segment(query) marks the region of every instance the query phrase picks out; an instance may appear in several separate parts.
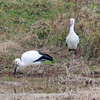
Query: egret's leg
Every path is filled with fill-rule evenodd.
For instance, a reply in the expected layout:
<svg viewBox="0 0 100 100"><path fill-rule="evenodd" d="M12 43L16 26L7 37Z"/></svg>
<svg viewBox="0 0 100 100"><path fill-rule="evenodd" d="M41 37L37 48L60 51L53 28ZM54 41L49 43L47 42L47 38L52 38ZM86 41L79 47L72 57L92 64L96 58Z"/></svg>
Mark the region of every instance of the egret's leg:
<svg viewBox="0 0 100 100"><path fill-rule="evenodd" d="M45 71L47 71L46 68L46 66L44 65L40 66L43 67Z"/></svg>
<svg viewBox="0 0 100 100"><path fill-rule="evenodd" d="M72 60L72 68L74 64L74 58L75 54L74 56L75 51L73 49Z"/></svg>
<svg viewBox="0 0 100 100"><path fill-rule="evenodd" d="M46 77L46 92L48 88L48 85L49 81L48 83L49 78L47 72L46 66L44 65L41 66L44 67L44 71L47 73L45 73Z"/></svg>
<svg viewBox="0 0 100 100"><path fill-rule="evenodd" d="M69 69L67 66L66 68L67 72L66 70L68 78L69 79L70 78L70 74Z"/></svg>
<svg viewBox="0 0 100 100"><path fill-rule="evenodd" d="M33 66L31 64L31 73L33 76Z"/></svg>
<svg viewBox="0 0 100 100"><path fill-rule="evenodd" d="M66 69L67 71L66 70L68 78L69 80L70 77L70 69L73 67L70 67L70 61L69 61ZM70 58L71 54L71 49L69 49L68 52L68 58Z"/></svg>
<svg viewBox="0 0 100 100"><path fill-rule="evenodd" d="M71 61L71 65L68 69L68 73L67 71L68 75L68 80L69 78L71 75L72 73L73 75L73 71L74 59L74 51L72 52Z"/></svg>
<svg viewBox="0 0 100 100"><path fill-rule="evenodd" d="M46 66L41 64L40 68L41 66L44 71L43 72L43 76L47 75L47 71Z"/></svg>

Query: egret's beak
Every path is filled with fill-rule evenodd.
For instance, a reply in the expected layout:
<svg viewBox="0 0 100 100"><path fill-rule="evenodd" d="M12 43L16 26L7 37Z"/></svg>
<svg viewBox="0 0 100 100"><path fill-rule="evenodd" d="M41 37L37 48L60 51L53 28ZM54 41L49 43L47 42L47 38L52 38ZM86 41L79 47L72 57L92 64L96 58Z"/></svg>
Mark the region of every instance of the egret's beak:
<svg viewBox="0 0 100 100"><path fill-rule="evenodd" d="M15 64L15 65L14 73L12 74L16 74L17 64Z"/></svg>

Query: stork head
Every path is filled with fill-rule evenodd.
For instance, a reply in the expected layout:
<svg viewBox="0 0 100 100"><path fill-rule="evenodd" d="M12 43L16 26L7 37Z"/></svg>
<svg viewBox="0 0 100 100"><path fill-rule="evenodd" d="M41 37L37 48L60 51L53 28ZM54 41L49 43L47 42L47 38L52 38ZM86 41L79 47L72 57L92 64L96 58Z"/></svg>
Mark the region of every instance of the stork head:
<svg viewBox="0 0 100 100"><path fill-rule="evenodd" d="M18 65L20 65L21 61L19 58L16 58L15 61L15 65L14 74L16 74L16 70Z"/></svg>
<svg viewBox="0 0 100 100"><path fill-rule="evenodd" d="M75 19L73 18L71 18L70 21L70 27L75 23Z"/></svg>
<svg viewBox="0 0 100 100"><path fill-rule="evenodd" d="M16 58L15 61L15 65L18 65L16 66L20 65L20 61L21 62L19 58Z"/></svg>
<svg viewBox="0 0 100 100"><path fill-rule="evenodd" d="M70 19L70 24L74 24L75 23L75 19L73 18Z"/></svg>

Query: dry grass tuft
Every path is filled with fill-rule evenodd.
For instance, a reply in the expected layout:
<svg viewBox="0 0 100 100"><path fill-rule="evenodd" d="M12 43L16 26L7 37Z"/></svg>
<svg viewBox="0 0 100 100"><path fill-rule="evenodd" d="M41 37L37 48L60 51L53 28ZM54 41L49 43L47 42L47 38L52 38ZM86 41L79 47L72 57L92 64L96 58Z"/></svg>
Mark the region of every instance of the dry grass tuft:
<svg viewBox="0 0 100 100"><path fill-rule="evenodd" d="M6 42L2 42L0 45L0 50L1 54L4 54L13 52L17 53L15 52L22 52L23 50L23 49L19 44L14 42L15 41L7 40Z"/></svg>

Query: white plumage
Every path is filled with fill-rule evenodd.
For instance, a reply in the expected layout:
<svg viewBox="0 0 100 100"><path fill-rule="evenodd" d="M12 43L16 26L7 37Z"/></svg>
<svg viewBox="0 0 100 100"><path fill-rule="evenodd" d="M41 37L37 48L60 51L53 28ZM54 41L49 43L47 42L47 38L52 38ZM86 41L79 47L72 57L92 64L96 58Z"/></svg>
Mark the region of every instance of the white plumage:
<svg viewBox="0 0 100 100"><path fill-rule="evenodd" d="M21 60L18 58L15 59L15 66L14 73L15 75L17 66L23 67L33 65L37 65L41 64L41 60L42 61L48 60L53 61L53 58L47 54L42 53L38 51L34 51L36 50L32 51L28 51L22 54L21 59Z"/></svg>
<svg viewBox="0 0 100 100"><path fill-rule="evenodd" d="M67 37L66 38L66 45L68 46L68 50L71 51L72 50L73 51L72 60L72 67L73 65L74 54L76 50L79 43L79 38L77 34L75 33L74 29L75 19L73 18L71 18L70 21L69 33Z"/></svg>
<svg viewBox="0 0 100 100"><path fill-rule="evenodd" d="M76 50L79 43L79 39L78 35L74 32L74 26L75 20L76 19L72 18L70 20L70 28L68 36L66 38L66 43L68 47L69 51L72 50Z"/></svg>

